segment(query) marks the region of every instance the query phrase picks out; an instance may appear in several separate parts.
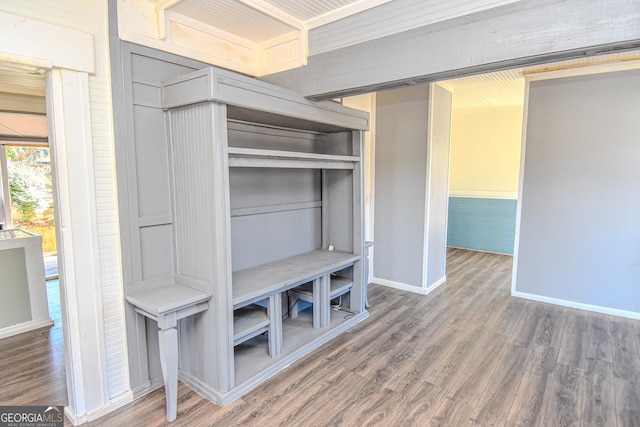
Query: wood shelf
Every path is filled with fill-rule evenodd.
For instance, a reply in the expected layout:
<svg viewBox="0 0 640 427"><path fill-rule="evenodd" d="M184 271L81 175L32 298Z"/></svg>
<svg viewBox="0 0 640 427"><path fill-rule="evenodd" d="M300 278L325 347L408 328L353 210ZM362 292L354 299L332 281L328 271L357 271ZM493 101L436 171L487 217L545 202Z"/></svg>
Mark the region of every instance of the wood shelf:
<svg viewBox="0 0 640 427"><path fill-rule="evenodd" d="M237 345L243 342L267 331L270 322L268 317L266 311L258 308L248 307L244 307L234 311L234 345Z"/></svg>
<svg viewBox="0 0 640 427"><path fill-rule="evenodd" d="M265 298L270 295L281 292L309 281L315 278L348 266L361 257L350 252L332 251L319 249L258 266L238 271L233 273L232 286L234 308L241 307Z"/></svg>
<svg viewBox="0 0 640 427"><path fill-rule="evenodd" d="M353 156L336 155L263 149L228 147L229 167L260 167L283 168L301 168L324 169L354 169L354 163L359 162L359 157Z"/></svg>

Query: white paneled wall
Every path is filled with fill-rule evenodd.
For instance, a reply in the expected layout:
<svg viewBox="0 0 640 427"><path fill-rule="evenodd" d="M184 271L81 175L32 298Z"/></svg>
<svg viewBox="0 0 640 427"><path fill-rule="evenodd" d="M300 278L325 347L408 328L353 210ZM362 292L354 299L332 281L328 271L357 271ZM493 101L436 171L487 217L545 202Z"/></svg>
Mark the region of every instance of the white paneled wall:
<svg viewBox="0 0 640 427"><path fill-rule="evenodd" d="M95 197L99 243L99 284L102 289L105 342L107 361L109 395L112 399L129 390L129 385L125 339L123 296L118 221L113 127L108 42L107 2L102 0L59 0L53 3L48 0L0 0L0 10L93 34L95 43L96 63L96 75L89 75L89 84L91 112L93 164L95 180Z"/></svg>
<svg viewBox="0 0 640 427"><path fill-rule="evenodd" d="M517 105L496 107L492 106L473 108L455 108L456 94L454 92L454 105L452 123L450 179L450 195L464 197L517 198L520 157L520 145L522 129L523 105Z"/></svg>

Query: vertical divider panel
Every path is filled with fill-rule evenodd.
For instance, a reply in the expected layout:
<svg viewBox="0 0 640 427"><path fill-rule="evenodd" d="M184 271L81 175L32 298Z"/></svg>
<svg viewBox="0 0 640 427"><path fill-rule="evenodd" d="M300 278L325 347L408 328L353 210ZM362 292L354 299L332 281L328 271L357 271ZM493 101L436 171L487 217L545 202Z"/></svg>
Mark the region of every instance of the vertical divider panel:
<svg viewBox="0 0 640 427"><path fill-rule="evenodd" d="M326 170L321 170L322 178L321 176L322 196L322 209L321 207L322 214L321 225L322 231L321 229L322 243L321 241L322 248L327 249L330 243L330 207L330 197L328 175Z"/></svg>
<svg viewBox="0 0 640 427"><path fill-rule="evenodd" d="M172 109L167 113L168 133L170 137L170 159L175 252L174 257L176 283L211 293L210 309L195 316L180 328L181 368L189 383L197 389L202 389L195 382L203 382L206 388L223 393L233 388L233 344L231 288L229 201L228 178L228 156L226 118L226 105L212 102L195 104Z"/></svg>
<svg viewBox="0 0 640 427"><path fill-rule="evenodd" d="M364 310L365 296L363 291L365 282L363 265L366 260L364 253L364 233L363 210L364 193L363 176L364 155L363 144L363 131L352 131L352 145L353 155L360 157L360 162L355 163L352 175L352 179L353 189L352 193L353 225L353 253L362 256L360 260L354 263L353 270L353 284L350 297L350 310L356 312L360 312Z"/></svg>

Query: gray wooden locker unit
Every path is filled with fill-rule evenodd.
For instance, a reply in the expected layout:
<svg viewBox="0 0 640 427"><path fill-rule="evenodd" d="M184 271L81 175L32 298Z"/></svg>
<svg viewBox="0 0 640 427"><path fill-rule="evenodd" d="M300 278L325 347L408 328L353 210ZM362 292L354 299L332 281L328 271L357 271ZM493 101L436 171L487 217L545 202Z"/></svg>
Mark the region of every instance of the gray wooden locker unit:
<svg viewBox="0 0 640 427"><path fill-rule="evenodd" d="M364 305L364 276L362 132L369 127L369 114L331 102L313 102L292 91L217 68L205 68L162 83L162 98L169 148L174 237L174 279L176 283L212 294L208 310L181 321L180 327L180 380L219 404L227 404L269 377L367 317ZM314 327L308 309L295 319L287 317L290 307L281 305L287 292L310 282L317 283L313 290L318 293L313 311L322 313L321 327ZM330 310L331 273L347 275L351 284L347 309ZM266 303L268 315L247 308Z"/></svg>

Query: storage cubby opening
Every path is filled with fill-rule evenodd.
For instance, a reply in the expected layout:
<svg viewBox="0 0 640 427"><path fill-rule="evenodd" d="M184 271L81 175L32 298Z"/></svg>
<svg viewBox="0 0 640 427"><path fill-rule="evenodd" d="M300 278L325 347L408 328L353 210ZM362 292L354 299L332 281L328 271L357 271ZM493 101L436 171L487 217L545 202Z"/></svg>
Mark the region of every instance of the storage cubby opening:
<svg viewBox="0 0 640 427"><path fill-rule="evenodd" d="M267 334L259 335L235 347L234 351L235 383L237 387L279 361L286 358L308 346L313 346L314 341L318 340L330 330L336 328L353 317L353 313L345 310L331 310L330 325L325 328L312 328L312 310L305 310L299 314L298 319L283 319L283 344L281 354L275 358L268 357L268 341Z"/></svg>

